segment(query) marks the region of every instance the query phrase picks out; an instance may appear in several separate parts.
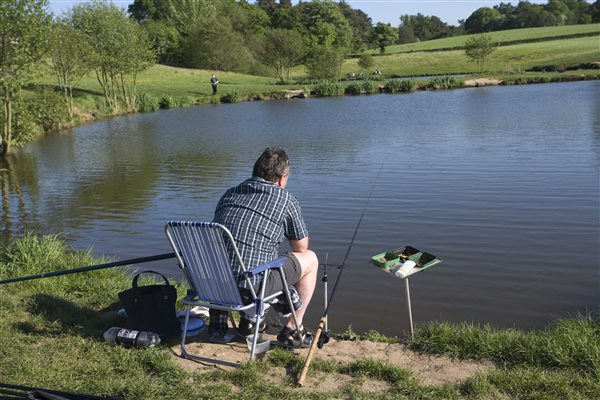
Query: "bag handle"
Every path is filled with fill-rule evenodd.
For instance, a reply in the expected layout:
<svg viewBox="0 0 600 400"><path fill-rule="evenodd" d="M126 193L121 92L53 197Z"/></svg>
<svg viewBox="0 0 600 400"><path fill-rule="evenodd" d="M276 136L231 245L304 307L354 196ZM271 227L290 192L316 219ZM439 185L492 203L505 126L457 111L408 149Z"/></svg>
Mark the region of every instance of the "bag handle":
<svg viewBox="0 0 600 400"><path fill-rule="evenodd" d="M158 272L150 270L148 270L140 272L134 276L132 283L132 287L137 288L138 286L138 280L140 275L146 273L150 273L158 275L163 278L166 283L166 285L170 285L170 284L167 278L162 274Z"/></svg>

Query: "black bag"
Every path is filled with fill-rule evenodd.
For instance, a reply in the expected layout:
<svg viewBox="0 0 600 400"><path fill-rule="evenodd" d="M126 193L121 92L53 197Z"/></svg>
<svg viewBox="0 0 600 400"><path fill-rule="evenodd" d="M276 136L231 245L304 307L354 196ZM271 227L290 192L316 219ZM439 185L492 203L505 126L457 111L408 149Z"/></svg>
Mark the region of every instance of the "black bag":
<svg viewBox="0 0 600 400"><path fill-rule="evenodd" d="M125 309L127 317L127 328L133 330L154 332L164 339L174 338L180 336L181 332L181 326L179 321L176 316L176 310L175 305L177 298L177 293L175 287L171 285L165 276L155 271L143 271L134 276L132 283L132 288L119 293L118 294L122 307ZM163 278L167 285L160 285L138 286L138 277L144 273L151 273L156 274Z"/></svg>

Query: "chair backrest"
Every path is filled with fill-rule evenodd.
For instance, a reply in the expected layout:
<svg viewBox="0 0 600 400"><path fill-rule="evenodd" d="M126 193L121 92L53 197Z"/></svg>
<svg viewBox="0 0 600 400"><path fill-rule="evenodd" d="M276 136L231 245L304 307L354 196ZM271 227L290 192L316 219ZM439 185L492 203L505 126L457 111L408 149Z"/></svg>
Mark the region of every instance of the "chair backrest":
<svg viewBox="0 0 600 400"><path fill-rule="evenodd" d="M230 258L224 241L229 240L239 262L243 265L231 234L225 226L211 222L169 221L165 227L166 234L188 281L198 296L200 300L225 306L238 306L243 305L236 280L233 274Z"/></svg>

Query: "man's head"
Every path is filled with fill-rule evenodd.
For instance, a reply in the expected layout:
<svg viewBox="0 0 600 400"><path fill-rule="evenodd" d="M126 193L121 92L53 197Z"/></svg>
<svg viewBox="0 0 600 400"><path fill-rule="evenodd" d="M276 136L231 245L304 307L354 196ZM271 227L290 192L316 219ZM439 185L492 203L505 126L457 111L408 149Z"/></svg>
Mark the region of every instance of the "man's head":
<svg viewBox="0 0 600 400"><path fill-rule="evenodd" d="M290 170L289 162L287 154L284 149L277 147L272 147L264 150L263 152L254 165L253 171L253 175L274 183L281 187L285 187Z"/></svg>

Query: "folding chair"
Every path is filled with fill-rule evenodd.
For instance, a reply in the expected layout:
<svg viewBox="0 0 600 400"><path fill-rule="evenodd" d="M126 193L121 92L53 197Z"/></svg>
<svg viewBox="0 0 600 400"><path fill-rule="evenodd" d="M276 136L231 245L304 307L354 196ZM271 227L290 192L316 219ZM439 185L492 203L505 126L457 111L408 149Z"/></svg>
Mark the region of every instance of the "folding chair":
<svg viewBox="0 0 600 400"><path fill-rule="evenodd" d="M185 320L181 340L181 357L231 366L239 366L239 364L192 355L186 352L185 345L187 334L187 328L191 308L198 305L228 312L234 328L235 322L231 313L235 311L257 314L254 326L254 335L249 358L250 362L254 359L260 324L265 315L266 304L276 301L277 297L284 293L291 311L294 324L298 327L296 316L286 278L281 268L284 264L284 259L278 259L266 264L248 269L244 264L231 233L225 226L211 222L169 221L165 226L165 233L176 255L180 266L191 289L183 301L186 306ZM236 279L233 274L230 255L227 249L227 242L233 251L232 257L238 262L244 272L253 299L245 305L242 300ZM282 282L283 290L265 296L265 288L268 276L274 270L279 270ZM250 283L249 277L262 274L262 283L258 295Z"/></svg>

